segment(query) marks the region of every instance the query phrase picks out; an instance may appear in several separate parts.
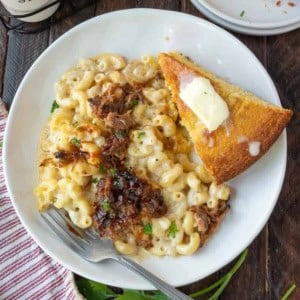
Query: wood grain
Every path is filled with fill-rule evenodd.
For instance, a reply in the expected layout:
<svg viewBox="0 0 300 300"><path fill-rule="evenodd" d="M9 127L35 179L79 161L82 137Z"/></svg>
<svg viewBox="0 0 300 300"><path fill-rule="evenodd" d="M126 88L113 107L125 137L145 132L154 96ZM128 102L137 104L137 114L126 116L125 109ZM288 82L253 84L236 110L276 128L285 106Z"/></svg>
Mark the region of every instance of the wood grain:
<svg viewBox="0 0 300 300"><path fill-rule="evenodd" d="M124 9L133 8L137 7L137 4L135 0L130 0L116 1L104 0L102 1L97 1L96 11L96 15L99 15L107 12Z"/></svg>
<svg viewBox="0 0 300 300"><path fill-rule="evenodd" d="M204 15L199 12L193 4L188 0L182 0L181 3L181 11L196 16L203 18L203 19L207 19Z"/></svg>
<svg viewBox="0 0 300 300"><path fill-rule="evenodd" d="M270 274L271 299L278 299L285 289L294 282L298 287L290 299L296 300L300 298L300 234L299 225L300 207L299 203L300 197L300 113L300 30L286 34L269 38L267 52L267 61L268 69L277 87L283 106L290 108L294 111L294 115L287 129L288 147L287 167L285 181L276 207L269 222Z"/></svg>
<svg viewBox="0 0 300 300"><path fill-rule="evenodd" d="M64 19L60 22L56 24L51 26L50 30L49 41L49 45L53 42L64 33L75 26L84 21L94 16L95 15L96 3L94 3L76 13L76 14L70 17L68 17ZM78 0L76 5L82 5L86 3L90 3L92 1ZM57 10L56 17L61 17L59 16L65 12L61 10ZM64 8L65 10L69 9L68 5L64 4Z"/></svg>
<svg viewBox="0 0 300 300"><path fill-rule="evenodd" d="M138 7L149 8L165 9L172 10L180 10L180 1L176 0L165 0L161 1L151 0L137 0L137 3Z"/></svg>

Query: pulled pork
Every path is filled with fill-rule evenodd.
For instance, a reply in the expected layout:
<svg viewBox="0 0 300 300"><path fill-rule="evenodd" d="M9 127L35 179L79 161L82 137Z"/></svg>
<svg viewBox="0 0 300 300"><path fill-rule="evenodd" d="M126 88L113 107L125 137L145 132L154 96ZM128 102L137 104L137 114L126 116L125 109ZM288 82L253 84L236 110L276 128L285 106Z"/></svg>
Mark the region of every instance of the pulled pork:
<svg viewBox="0 0 300 300"><path fill-rule="evenodd" d="M107 126L117 132L118 131L127 131L135 126L136 124L132 117L131 118L130 113L129 111L125 113L121 115L120 115L115 112L110 112L107 116L105 122L106 126Z"/></svg>
<svg viewBox="0 0 300 300"><path fill-rule="evenodd" d="M103 237L107 237L113 240L122 239L128 234L133 234L138 244L146 248L151 246L151 236L143 234L143 222L149 220L154 217L159 217L165 214L167 209L162 196L160 190L154 188L145 180L139 178L125 168L124 161L130 139L129 134L130 129L134 128L136 124L130 114L132 108L143 100L142 92L128 84L121 86L118 84L113 84L104 95L88 100L94 114L103 119L107 130L106 135L106 141L102 148L101 158L101 162L105 170L114 169L113 176L107 175L99 180L97 187L96 198L94 205L94 222L96 231Z"/></svg>
<svg viewBox="0 0 300 300"><path fill-rule="evenodd" d="M102 156L104 161L106 161L105 157L111 156L115 156L119 159L121 160L125 158L127 148L130 141L128 134L124 133L125 134L114 134L107 138L102 150Z"/></svg>
<svg viewBox="0 0 300 300"><path fill-rule="evenodd" d="M94 204L94 221L96 230L100 236L112 238L113 240L122 239L127 233L131 233L136 236L137 240L141 240L143 220L146 218L159 217L165 214L167 210L162 197L160 190L154 188L146 181L137 177L129 171L123 171L113 176L107 176L99 180L97 187L96 200ZM139 226L141 230L138 230Z"/></svg>
<svg viewBox="0 0 300 300"><path fill-rule="evenodd" d="M79 151L79 149L77 147L73 149L75 150L69 151L61 150L53 153L54 157L58 160L58 164L59 166L63 166L73 162L75 162L81 159L87 159L89 155L87 152Z"/></svg>
<svg viewBox="0 0 300 300"><path fill-rule="evenodd" d="M211 209L208 208L207 205L203 205L199 207L194 206L189 209L194 213L194 216L196 223L199 234L200 232L201 246L205 243L205 242L214 232L225 216L229 209L229 204L228 206L227 201L220 201L220 202L217 208Z"/></svg>
<svg viewBox="0 0 300 300"><path fill-rule="evenodd" d="M99 96L89 100L93 113L99 117L104 118L105 124L108 130L106 141L103 147L103 150L101 155L103 164L107 167L115 167L120 165L124 159L128 145L130 141L129 134L130 129L134 128L136 124L132 117L130 115L130 110L139 102L143 101L142 92L138 89L133 88L131 85L127 84L123 86L116 84L112 84L108 90L101 97Z"/></svg>
<svg viewBox="0 0 300 300"><path fill-rule="evenodd" d="M138 102L143 102L143 98L141 90L134 89L131 85L127 84L121 87L119 84L112 84L105 93L101 96L97 96L88 100L92 110L94 114L101 118L106 118L109 113L116 113L121 115L132 109Z"/></svg>
<svg viewBox="0 0 300 300"><path fill-rule="evenodd" d="M103 160L108 162L111 161L110 157L115 156L122 161L124 159L128 145L130 141L129 134L129 130L135 126L135 122L130 116L129 112L126 113L120 116L116 113L109 113L106 119L106 124L112 131L112 135L107 138L105 143L103 147L103 153L102 151Z"/></svg>

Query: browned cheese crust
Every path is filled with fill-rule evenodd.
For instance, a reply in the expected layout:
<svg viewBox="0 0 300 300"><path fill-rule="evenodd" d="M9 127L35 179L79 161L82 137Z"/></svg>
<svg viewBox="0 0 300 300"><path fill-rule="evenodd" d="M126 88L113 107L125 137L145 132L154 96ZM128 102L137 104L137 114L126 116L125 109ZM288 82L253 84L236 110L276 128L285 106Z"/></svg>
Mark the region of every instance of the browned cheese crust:
<svg viewBox="0 0 300 300"><path fill-rule="evenodd" d="M196 151L201 158L206 168L210 173L217 184L219 184L236 176L245 170L259 159L262 155L268 151L271 146L277 139L292 116L292 111L268 103L248 92L219 78L213 74L196 65L178 53L161 53L158 58L167 84L171 91L179 112L181 118L181 122L187 129L195 146ZM179 97L180 78L182 74L200 76L207 78L211 83L216 91L226 102L229 108L230 116L226 126L221 126L216 130L209 135L215 143L212 147L207 141L207 131L205 127L198 119L191 109L189 109ZM247 137L248 141L260 141L260 153L256 156L251 156L248 149L249 145L247 141L243 142L238 142L238 137Z"/></svg>

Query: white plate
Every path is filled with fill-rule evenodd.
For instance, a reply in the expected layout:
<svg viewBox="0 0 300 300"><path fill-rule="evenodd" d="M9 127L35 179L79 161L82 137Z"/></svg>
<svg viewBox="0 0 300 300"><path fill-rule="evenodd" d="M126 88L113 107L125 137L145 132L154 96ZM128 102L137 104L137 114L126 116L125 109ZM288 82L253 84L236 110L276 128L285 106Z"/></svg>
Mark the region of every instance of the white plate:
<svg viewBox="0 0 300 300"><path fill-rule="evenodd" d="M191 1L198 10L205 16L214 22L226 28L235 32L251 35L258 36L268 36L280 34L292 31L293 30L300 28L300 21L296 23L290 25L277 28L270 29L266 28L260 29L250 27L246 27L232 23L216 15L201 4L199 0L191 0Z"/></svg>
<svg viewBox="0 0 300 300"><path fill-rule="evenodd" d="M32 66L23 80L17 92L10 112L5 135L4 150L4 164L7 186L17 212L23 224L34 239L46 252L72 271L83 276L108 284L121 287L139 289L153 289L152 285L141 278L113 262L95 264L87 262L62 243L42 221L36 207L36 200L33 194L33 190L37 183L37 152L40 133L49 115L51 104L54 98L53 84L65 70L76 63L79 58L92 56L102 52L118 52L129 58L135 58L145 54L156 54L161 51L178 50L214 72L272 102L280 105L279 98L273 83L263 66L248 48L230 34L205 20L177 12L147 9L131 9L102 15L83 23L66 33L49 47ZM237 256L258 235L270 216L280 191L284 176L286 161L286 138L283 134L269 152L256 164L230 183L232 189L231 210L218 231L204 247L193 256L173 258L162 258L152 257L143 261L142 265L163 279L176 286L185 285L203 278L218 270Z"/></svg>
<svg viewBox="0 0 300 300"><path fill-rule="evenodd" d="M277 0L252 0L248 1L234 0L195 0L212 13L225 20L236 25L260 29L271 29L295 24L300 22L300 0L281 0L281 6L276 5ZM295 3L294 8L288 5L289 1Z"/></svg>

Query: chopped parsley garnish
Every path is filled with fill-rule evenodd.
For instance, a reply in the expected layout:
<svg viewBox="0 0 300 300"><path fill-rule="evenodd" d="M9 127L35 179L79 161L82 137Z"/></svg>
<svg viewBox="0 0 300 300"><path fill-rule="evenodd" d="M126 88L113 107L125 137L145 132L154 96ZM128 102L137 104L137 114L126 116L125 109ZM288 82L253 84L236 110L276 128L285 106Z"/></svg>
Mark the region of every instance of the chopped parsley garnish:
<svg viewBox="0 0 300 300"><path fill-rule="evenodd" d="M109 200L108 198L104 198L101 203L101 206L103 210L107 212L110 211L110 207Z"/></svg>
<svg viewBox="0 0 300 300"><path fill-rule="evenodd" d="M105 173L105 169L104 165L100 165L99 168L99 170L100 174L104 174Z"/></svg>
<svg viewBox="0 0 300 300"><path fill-rule="evenodd" d="M93 177L92 179L92 183L96 184L97 182L98 184L98 178L97 177Z"/></svg>
<svg viewBox="0 0 300 300"><path fill-rule="evenodd" d="M242 12L241 10L240 17L243 17L245 13L244 9Z"/></svg>
<svg viewBox="0 0 300 300"><path fill-rule="evenodd" d="M71 140L71 141L73 144L74 145L77 147L80 147L80 141L75 137L74 136Z"/></svg>
<svg viewBox="0 0 300 300"><path fill-rule="evenodd" d="M111 167L110 172L112 176L116 176L118 172L117 168L112 168Z"/></svg>
<svg viewBox="0 0 300 300"><path fill-rule="evenodd" d="M117 137L118 138L122 138L126 136L126 132L122 130L117 130L115 134Z"/></svg>
<svg viewBox="0 0 300 300"><path fill-rule="evenodd" d="M54 100L51 108L51 113L53 113L58 107L59 109L59 106L56 101L57 100Z"/></svg>
<svg viewBox="0 0 300 300"><path fill-rule="evenodd" d="M152 233L152 225L150 223L146 223L143 228L143 232L146 234L151 235Z"/></svg>
<svg viewBox="0 0 300 300"><path fill-rule="evenodd" d="M3 146L3 142L0 142L0 148L4 147Z"/></svg>
<svg viewBox="0 0 300 300"><path fill-rule="evenodd" d="M204 91L204 94L207 95L208 94L207 91Z"/></svg>
<svg viewBox="0 0 300 300"><path fill-rule="evenodd" d="M173 238L175 238L176 234L178 231L175 221L172 221L170 226L168 230L169 235Z"/></svg>
<svg viewBox="0 0 300 300"><path fill-rule="evenodd" d="M145 136L145 132L141 131L140 130L137 134L137 138L141 138L141 137Z"/></svg>
<svg viewBox="0 0 300 300"><path fill-rule="evenodd" d="M133 108L138 105L139 101L138 99L133 99L130 104L130 108Z"/></svg>

